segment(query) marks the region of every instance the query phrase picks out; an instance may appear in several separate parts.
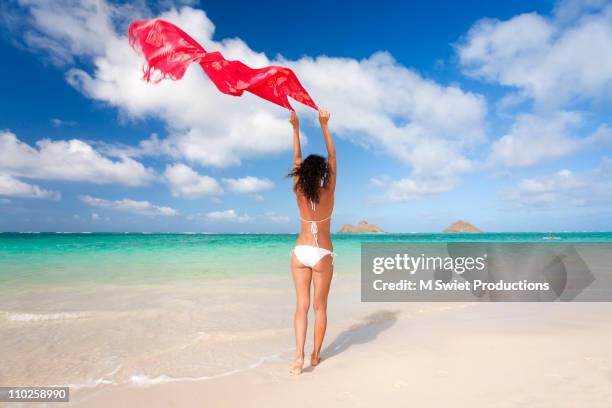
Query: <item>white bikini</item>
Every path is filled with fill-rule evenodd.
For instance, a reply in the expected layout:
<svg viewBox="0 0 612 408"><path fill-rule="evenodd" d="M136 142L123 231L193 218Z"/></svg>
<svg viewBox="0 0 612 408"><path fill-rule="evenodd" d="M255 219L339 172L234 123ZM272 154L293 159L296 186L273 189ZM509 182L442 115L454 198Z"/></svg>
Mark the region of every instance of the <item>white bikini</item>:
<svg viewBox="0 0 612 408"><path fill-rule="evenodd" d="M293 251L298 261L305 266L312 268L325 256L330 255L333 257L336 254L327 249L319 247L318 240L318 227L317 223L323 222L328 220L332 217L330 216L324 219L316 221L317 220L306 220L300 217L301 222L310 223L310 231L314 238L316 246L310 245L296 245ZM311 207L314 212L316 210L316 206L314 202L310 200Z"/></svg>

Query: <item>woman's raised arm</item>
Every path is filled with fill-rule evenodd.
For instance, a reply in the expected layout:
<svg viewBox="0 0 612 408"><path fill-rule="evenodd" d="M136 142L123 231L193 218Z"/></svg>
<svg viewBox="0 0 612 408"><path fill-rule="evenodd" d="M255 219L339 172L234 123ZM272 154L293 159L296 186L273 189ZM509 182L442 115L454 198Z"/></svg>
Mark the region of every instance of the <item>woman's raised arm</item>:
<svg viewBox="0 0 612 408"><path fill-rule="evenodd" d="M333 138L330 131L328 126L328 122L330 117L330 112L324 109L319 109L319 120L324 137L326 145L328 156L328 163L331 171L330 178L330 187L335 190L336 176L336 152L334 143Z"/></svg>
<svg viewBox="0 0 612 408"><path fill-rule="evenodd" d="M289 120L292 125L293 129L293 140L294 162L294 168L300 166L302 157L301 154L301 150L299 132L299 120L295 111L292 111L291 114L290 120Z"/></svg>

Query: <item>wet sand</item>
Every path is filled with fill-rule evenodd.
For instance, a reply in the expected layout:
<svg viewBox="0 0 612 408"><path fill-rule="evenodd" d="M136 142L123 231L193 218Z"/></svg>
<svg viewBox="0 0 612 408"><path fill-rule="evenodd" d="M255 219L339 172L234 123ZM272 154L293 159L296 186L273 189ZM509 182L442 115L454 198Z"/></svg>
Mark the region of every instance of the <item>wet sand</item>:
<svg viewBox="0 0 612 408"><path fill-rule="evenodd" d="M180 380L144 386L120 386L77 393L75 406L90 407L130 406L167 407L200 407L289 406L306 407L321 406L350 407L393 406L442 407L447 406L494 407L609 407L612 401L612 350L609 346L612 333L612 304L598 303L566 304L529 304L375 304L359 319L350 324L334 326L330 329L321 364L315 368L307 367L301 376L292 376L286 373L293 353L290 349L252 368L217 378L205 380ZM285 333L287 344L292 341L290 333Z"/></svg>

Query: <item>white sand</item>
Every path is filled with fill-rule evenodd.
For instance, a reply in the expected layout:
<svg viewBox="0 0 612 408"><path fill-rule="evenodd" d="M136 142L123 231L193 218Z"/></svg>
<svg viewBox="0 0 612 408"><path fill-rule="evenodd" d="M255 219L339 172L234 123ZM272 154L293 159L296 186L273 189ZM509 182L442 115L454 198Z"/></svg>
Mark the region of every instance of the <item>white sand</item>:
<svg viewBox="0 0 612 408"><path fill-rule="evenodd" d="M597 303L541 304L381 304L364 305L355 315L353 328L347 324L330 327L322 363L314 369L307 368L301 376L293 377L286 372L293 356L290 350L255 367L222 377L208 380L167 382L148 386L113 386L73 392L71 405L87 407L315 407L531 407L606 407L612 407L612 304ZM288 346L292 344L292 334L288 332L283 335Z"/></svg>

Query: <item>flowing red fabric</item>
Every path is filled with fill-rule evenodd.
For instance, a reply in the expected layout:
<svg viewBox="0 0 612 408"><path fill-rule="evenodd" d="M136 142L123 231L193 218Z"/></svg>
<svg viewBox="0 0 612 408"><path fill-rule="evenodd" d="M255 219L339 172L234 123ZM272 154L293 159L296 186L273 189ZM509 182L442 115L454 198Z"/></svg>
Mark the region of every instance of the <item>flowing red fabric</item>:
<svg viewBox="0 0 612 408"><path fill-rule="evenodd" d="M272 66L254 69L238 61L227 61L220 52L208 52L196 41L178 27L161 19L134 21L129 27L128 34L130 44L135 50L139 48L146 60L143 79L149 82L158 82L165 78L180 80L191 63L197 62L220 91L230 95L239 96L248 91L258 96L293 111L287 96L314 109L319 109L291 69L280 66Z"/></svg>

